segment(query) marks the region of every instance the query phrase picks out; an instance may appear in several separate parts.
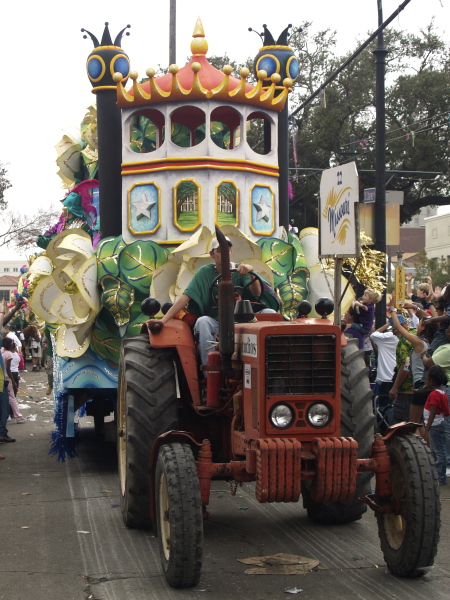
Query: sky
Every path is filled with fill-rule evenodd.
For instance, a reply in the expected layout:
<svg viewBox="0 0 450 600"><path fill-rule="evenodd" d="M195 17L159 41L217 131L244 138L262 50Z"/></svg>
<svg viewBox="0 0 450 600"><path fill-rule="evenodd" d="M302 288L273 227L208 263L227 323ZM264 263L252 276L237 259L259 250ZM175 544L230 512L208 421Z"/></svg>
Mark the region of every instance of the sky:
<svg viewBox="0 0 450 600"><path fill-rule="evenodd" d="M58 205L65 193L57 174L55 144L61 139L63 130L79 126L87 107L95 100L85 70L85 61L93 47L91 39L84 39L80 29L84 27L100 39L107 20L112 38L127 24L131 25L130 36L122 38L122 46L130 58L131 66L143 77L148 67L169 66L169 1L128 0L123 4L109 0L81 0L66 6L59 0L43 0L34 3L28 2L1 2L0 15L4 53L4 90L1 96L0 162L6 165L13 187L5 193L8 209L31 214L40 208ZM328 29L337 31L338 53L342 54L356 47L356 40L363 41L377 26L377 0L317 0L313 2L286 0L229 0L222 2L207 0L177 0L177 64L183 67L189 54L193 28L198 16L202 20L210 54L222 55L226 53L231 59L244 60L258 52L261 44L255 33L248 32L248 26L262 32L262 24L266 23L275 39L290 22L295 26L305 21L311 21L313 31ZM450 0L412 0L390 26L416 34L435 17L439 33L450 42ZM400 4L402 0L382 0L384 20L388 18ZM17 253L1 249L0 260L17 257Z"/></svg>

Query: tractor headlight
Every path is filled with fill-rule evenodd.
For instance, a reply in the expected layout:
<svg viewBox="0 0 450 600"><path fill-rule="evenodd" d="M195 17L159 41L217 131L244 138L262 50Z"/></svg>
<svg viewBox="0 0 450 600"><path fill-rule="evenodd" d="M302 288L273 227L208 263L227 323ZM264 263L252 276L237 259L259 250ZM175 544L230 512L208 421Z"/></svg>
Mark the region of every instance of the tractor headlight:
<svg viewBox="0 0 450 600"><path fill-rule="evenodd" d="M280 429L286 429L292 425L295 417L293 411L291 407L285 404L277 404L271 409L269 417L272 424L275 428Z"/></svg>
<svg viewBox="0 0 450 600"><path fill-rule="evenodd" d="M307 419L310 424L314 427L318 428L322 428L328 425L331 419L331 410L329 406L324 403L318 402L311 405L307 412Z"/></svg>

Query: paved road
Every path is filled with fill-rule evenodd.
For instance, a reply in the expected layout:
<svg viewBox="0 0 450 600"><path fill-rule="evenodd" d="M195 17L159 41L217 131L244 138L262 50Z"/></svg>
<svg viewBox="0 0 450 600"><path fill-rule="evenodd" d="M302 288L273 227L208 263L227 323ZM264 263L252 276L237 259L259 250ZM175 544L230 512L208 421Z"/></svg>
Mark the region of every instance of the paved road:
<svg viewBox="0 0 450 600"><path fill-rule="evenodd" d="M416 580L398 580L387 572L378 544L375 520L372 514L367 514L360 522L338 527L318 527L309 522L301 504L260 505L254 500L250 484L240 488L234 497L225 484L213 483L212 520L205 523L204 569L200 584L192 590L174 590L167 586L160 570L157 541L149 531L129 530L123 526L120 512L116 470L115 447L112 443L97 443L94 438L92 418L82 418L82 434L78 448L79 459L61 463L47 455L52 424L52 401L45 398L45 373L26 373L23 390L22 401L24 415L36 418L23 425L10 424L10 434L17 438L16 444L0 445L0 453L7 457L0 464L0 524L1 528L0 563L0 600L180 600L201 598L267 600L286 598L285 588L299 587L303 590L297 597L303 600L341 599L382 600L389 599L448 600L450 589L450 484L442 493L443 520L441 541L435 567L423 578ZM320 570L300 576L253 576L244 574L245 567L236 558L275 554L280 551L320 559Z"/></svg>

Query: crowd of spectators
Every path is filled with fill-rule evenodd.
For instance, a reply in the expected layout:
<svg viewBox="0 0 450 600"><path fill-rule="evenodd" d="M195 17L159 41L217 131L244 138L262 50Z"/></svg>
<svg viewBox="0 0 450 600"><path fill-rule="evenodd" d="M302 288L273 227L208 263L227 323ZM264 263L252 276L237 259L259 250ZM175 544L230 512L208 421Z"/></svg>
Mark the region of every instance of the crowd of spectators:
<svg viewBox="0 0 450 600"><path fill-rule="evenodd" d="M450 285L443 289L433 290L431 277L427 277L427 281L418 285L415 294L412 285L412 274L407 274L407 301L397 305L394 293L390 299L386 313L386 322L374 331L374 306L379 299L371 289L365 290L363 297L352 306L343 317L343 326L346 335L357 339L360 348L366 350L367 363L371 370L377 413L383 415L384 422L388 425L404 421L419 423L418 431L430 446L434 456L439 483L445 484L450 472Z"/></svg>

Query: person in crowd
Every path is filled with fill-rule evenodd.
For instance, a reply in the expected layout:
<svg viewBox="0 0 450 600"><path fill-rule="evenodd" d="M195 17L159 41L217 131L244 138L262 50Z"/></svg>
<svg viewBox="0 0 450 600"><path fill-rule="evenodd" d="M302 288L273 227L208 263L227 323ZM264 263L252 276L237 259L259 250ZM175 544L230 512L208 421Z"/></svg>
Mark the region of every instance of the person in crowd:
<svg viewBox="0 0 450 600"><path fill-rule="evenodd" d="M447 477L446 471L445 430L444 419L450 416L449 404L445 387L448 381L446 372L440 366L434 365L428 370L427 381L427 389L431 390L428 396L425 404L423 413L424 427L424 438L430 446L435 460L435 467L437 472L439 484L445 486Z"/></svg>
<svg viewBox="0 0 450 600"><path fill-rule="evenodd" d="M390 312L393 324L396 330L401 331L404 338L412 344L412 349L409 356L406 360L403 369L411 372L413 387L409 416L404 415L409 421L420 423L422 418L423 410L427 395L427 391L422 389L425 385L426 377L425 369L422 358L423 354L427 351L435 333L438 327L437 323L429 323L429 319L423 318L419 321L417 328L416 334L409 330L401 326L395 303L395 296L393 293L390 303ZM402 378L397 377L396 381L390 391L391 399L398 394L397 379L401 382Z"/></svg>
<svg viewBox="0 0 450 600"><path fill-rule="evenodd" d="M412 291L412 285L413 275L410 271L407 275L407 287L406 294L413 302L421 304L424 309L427 309L431 301L428 297L430 293L430 286L432 291L432 284L431 277L427 276L428 283L422 283L418 285L417 290L417 295L414 295Z"/></svg>
<svg viewBox="0 0 450 600"><path fill-rule="evenodd" d="M389 320L393 326L393 330L399 341L396 348L396 366L397 374L395 378L394 383L389 393L389 396L393 404L393 414L395 422L408 421L410 408L413 392L413 381L411 372L409 359L412 349L412 343L404 337L404 333L408 330L408 325L406 319L401 315L397 315L396 326L391 316Z"/></svg>
<svg viewBox="0 0 450 600"><path fill-rule="evenodd" d="M218 309L210 295L210 287L216 277L222 273L221 250L217 238L213 238L209 254L214 263L204 265L198 269L188 286L160 321L165 324L185 309L195 319L194 333L198 335L200 359L203 365L207 364L207 356L212 348L211 341L218 337ZM261 288L261 284L252 273L253 269L252 265L243 263L230 263L230 267L237 270L231 273L233 284L240 287L250 284L244 293L244 298L256 302L261 295L263 295L262 302L272 307L259 312L277 312L279 304L275 296ZM226 237L229 248L231 259L232 245L230 239Z"/></svg>
<svg viewBox="0 0 450 600"><path fill-rule="evenodd" d="M431 357L424 355L423 358L424 367L428 369L435 365L439 366L444 369L444 370L450 383L450 325L449 323L445 332L445 342L434 351ZM450 417L444 417L445 444L446 454L446 465L450 475ZM450 407L450 386L448 386L447 391L448 401Z"/></svg>
<svg viewBox="0 0 450 600"><path fill-rule="evenodd" d="M4 336L1 350L3 355L3 359L5 366L5 377L8 383L7 392L8 390L9 404L13 412L13 416L16 420L16 423L21 424L26 423L26 420L20 412L17 401L16 396L18 388L14 377L11 370L11 364L13 360L13 352L15 349L14 341L10 338Z"/></svg>
<svg viewBox="0 0 450 600"><path fill-rule="evenodd" d="M343 331L346 336L355 338L358 342L359 349L364 349L364 341L365 337L359 328L354 327L357 316L356 310L352 305L344 315L342 319L342 323L344 327Z"/></svg>
<svg viewBox="0 0 450 600"><path fill-rule="evenodd" d="M5 324L4 329L4 334L5 336L10 338L14 341L17 352L21 352L22 348L22 343L14 331L12 331L10 326Z"/></svg>
<svg viewBox="0 0 450 600"><path fill-rule="evenodd" d="M17 348L14 343L11 351L12 357L10 367L11 373L15 384L14 391L15 396L17 397L17 393L19 388L20 378L19 370L20 360L20 356L21 356L17 350Z"/></svg>
<svg viewBox="0 0 450 600"><path fill-rule="evenodd" d="M398 343L398 338L393 332L392 327L388 321L385 324L370 335L371 341L377 353L377 372L375 382L375 388L374 392L375 396L382 396L384 397L388 395L393 383L393 378L396 365L396 350Z"/></svg>
<svg viewBox="0 0 450 600"><path fill-rule="evenodd" d="M36 326L34 333L29 339L29 343L32 361L32 371L37 371L41 369L40 361L42 357L41 340L41 336Z"/></svg>
<svg viewBox="0 0 450 600"><path fill-rule="evenodd" d="M359 329L364 335L368 335L371 331L374 324L375 316L375 304L381 300L381 294L375 290L367 287L360 301L354 301L353 304L356 310L357 318L353 326L355 328Z"/></svg>
<svg viewBox="0 0 450 600"><path fill-rule="evenodd" d="M4 362L2 353L0 351L0 443L11 443L17 441L8 435L8 430L6 425L9 417L9 405L8 382L5 376L6 372L6 367ZM3 300L0 306L0 330L3 330L4 325L6 325L20 309L22 304L22 302L19 298L12 309L8 312L6 300ZM0 337L0 345L4 342Z"/></svg>
<svg viewBox="0 0 450 600"><path fill-rule="evenodd" d="M431 316L429 321L439 323L439 328L431 344L428 353L430 357L439 346L446 343L446 339L445 332L450 322L450 285L447 285L443 293L439 298L436 306L437 312L437 316Z"/></svg>

